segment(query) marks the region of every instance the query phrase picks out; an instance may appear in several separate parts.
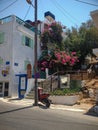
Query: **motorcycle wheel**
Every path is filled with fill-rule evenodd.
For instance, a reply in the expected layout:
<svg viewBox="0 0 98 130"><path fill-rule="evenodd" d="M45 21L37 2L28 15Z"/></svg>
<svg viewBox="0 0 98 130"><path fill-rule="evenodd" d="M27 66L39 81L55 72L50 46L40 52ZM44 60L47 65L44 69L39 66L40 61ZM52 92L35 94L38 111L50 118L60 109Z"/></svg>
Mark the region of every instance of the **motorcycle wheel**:
<svg viewBox="0 0 98 130"><path fill-rule="evenodd" d="M50 106L50 100L46 98L45 100L44 98L44 103L48 109Z"/></svg>

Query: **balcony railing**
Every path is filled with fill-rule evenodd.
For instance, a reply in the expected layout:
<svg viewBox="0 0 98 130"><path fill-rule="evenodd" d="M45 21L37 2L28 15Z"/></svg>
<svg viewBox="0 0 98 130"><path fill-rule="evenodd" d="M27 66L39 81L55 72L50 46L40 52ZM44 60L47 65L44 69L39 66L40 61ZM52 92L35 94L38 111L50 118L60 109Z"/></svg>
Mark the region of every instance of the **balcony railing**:
<svg viewBox="0 0 98 130"><path fill-rule="evenodd" d="M7 23L12 21L16 21L18 24L23 26L29 29L34 32L35 32L35 27L29 23L25 21L24 21L18 17L13 15L9 15L11 16L8 16L4 18L0 19L0 23L2 24ZM40 30L38 30L38 34L40 34Z"/></svg>

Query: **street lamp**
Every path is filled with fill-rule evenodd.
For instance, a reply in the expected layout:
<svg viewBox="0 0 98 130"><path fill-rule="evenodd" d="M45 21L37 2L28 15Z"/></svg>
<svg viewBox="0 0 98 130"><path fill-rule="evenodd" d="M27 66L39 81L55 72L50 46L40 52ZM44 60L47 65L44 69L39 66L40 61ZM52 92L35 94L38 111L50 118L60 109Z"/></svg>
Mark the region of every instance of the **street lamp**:
<svg viewBox="0 0 98 130"><path fill-rule="evenodd" d="M35 41L34 52L35 56L34 63L34 71L35 85L35 101L34 105L37 106L38 104L38 97L37 84L37 27L38 29L37 24L37 0L35 0L35 4L33 5L31 0L26 0L28 4L32 5L35 9L34 13L35 11L34 17L35 15Z"/></svg>

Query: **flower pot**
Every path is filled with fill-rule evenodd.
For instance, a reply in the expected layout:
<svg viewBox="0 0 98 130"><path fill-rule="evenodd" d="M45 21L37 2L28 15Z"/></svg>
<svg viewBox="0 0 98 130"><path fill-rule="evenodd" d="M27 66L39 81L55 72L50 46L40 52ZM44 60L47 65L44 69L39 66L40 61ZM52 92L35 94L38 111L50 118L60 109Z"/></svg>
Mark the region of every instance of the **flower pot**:
<svg viewBox="0 0 98 130"><path fill-rule="evenodd" d="M79 99L79 95L72 95L70 96L50 96L50 98L49 98L52 102L53 104L57 104L68 105L72 105L76 104L76 103Z"/></svg>

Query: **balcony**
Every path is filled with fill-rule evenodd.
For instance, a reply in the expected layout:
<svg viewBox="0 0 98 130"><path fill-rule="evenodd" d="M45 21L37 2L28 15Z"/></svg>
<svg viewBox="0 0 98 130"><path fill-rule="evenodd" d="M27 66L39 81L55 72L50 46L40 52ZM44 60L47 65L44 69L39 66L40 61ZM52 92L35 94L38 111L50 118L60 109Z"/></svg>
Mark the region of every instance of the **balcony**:
<svg viewBox="0 0 98 130"><path fill-rule="evenodd" d="M21 25L29 29L34 32L35 32L35 28L34 24L31 23L35 23L29 20L25 21L24 21L18 17L13 15L9 15L11 16L8 16L4 18L0 19L0 24L4 24L9 22L14 21L20 25ZM38 30L38 34L40 34L40 30ZM39 23L38 22L38 24L39 24Z"/></svg>

